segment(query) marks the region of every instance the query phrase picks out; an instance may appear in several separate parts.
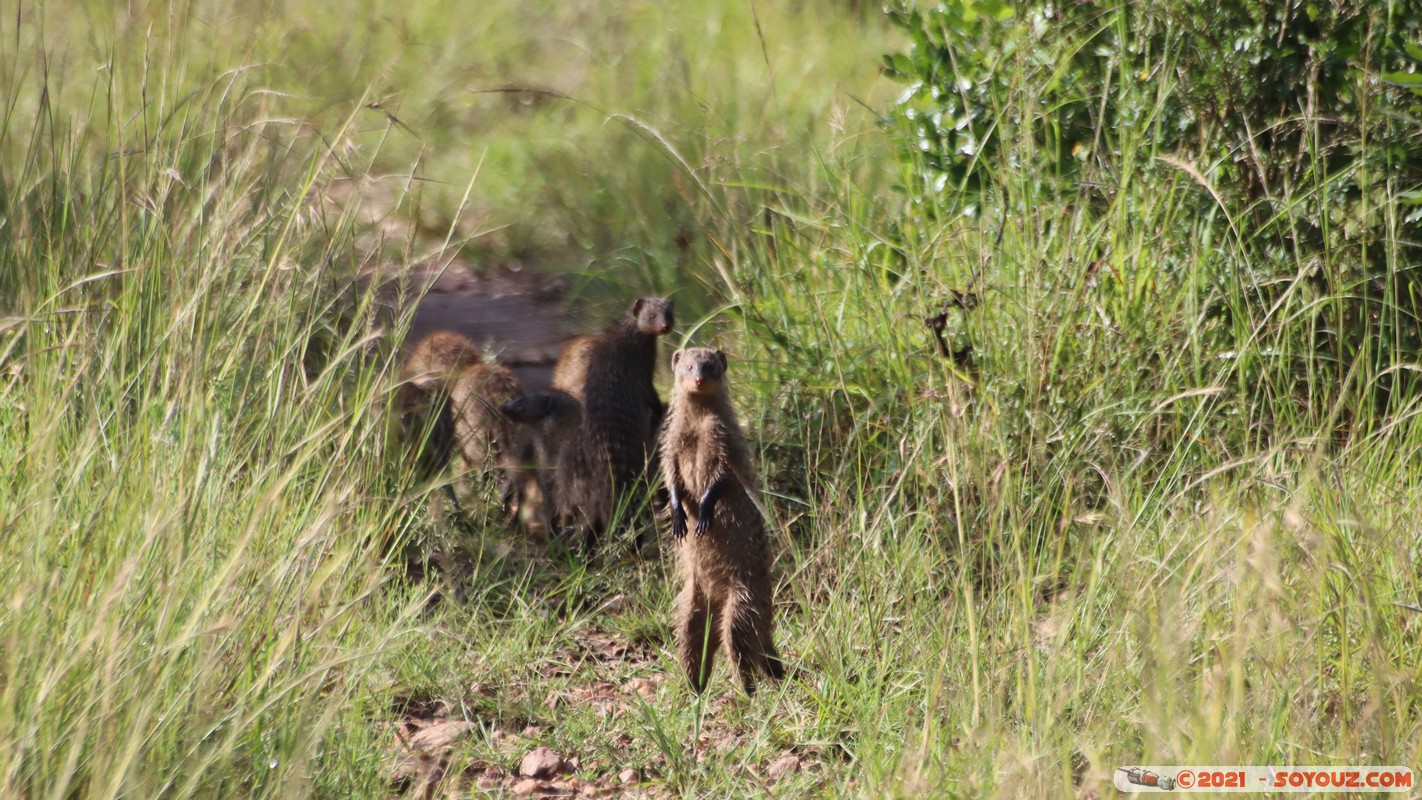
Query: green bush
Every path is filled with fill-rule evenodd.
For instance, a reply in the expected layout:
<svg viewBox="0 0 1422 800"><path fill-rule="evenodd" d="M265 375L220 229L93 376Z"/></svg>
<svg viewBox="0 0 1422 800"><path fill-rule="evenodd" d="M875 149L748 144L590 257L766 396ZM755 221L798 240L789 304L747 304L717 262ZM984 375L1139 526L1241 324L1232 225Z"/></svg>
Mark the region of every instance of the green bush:
<svg viewBox="0 0 1422 800"><path fill-rule="evenodd" d="M1282 0L1236 0L1222 5L1157 1L1117 5L957 1L926 10L900 5L888 16L911 37L908 51L886 57L886 74L908 85L889 120L915 207L928 218L967 212L1006 223L1043 205L1089 208L1095 217L1129 215L1141 225L1163 225L1155 288L1194 293L1205 321L1182 320L1220 350L1237 354L1235 377L1241 384L1260 380L1252 354L1273 353L1264 381L1279 389L1278 397L1320 413L1352 386L1384 399L1395 394L1397 376L1422 353L1422 261L1419 257L1422 118L1417 101L1421 4L1411 0L1383 4L1352 0L1327 4ZM1112 242L1100 242L1095 255L1115 264ZM1169 266L1207 260L1204 275ZM1185 192L1175 188L1182 175L1192 184ZM1207 240L1217 252L1198 252Z"/></svg>

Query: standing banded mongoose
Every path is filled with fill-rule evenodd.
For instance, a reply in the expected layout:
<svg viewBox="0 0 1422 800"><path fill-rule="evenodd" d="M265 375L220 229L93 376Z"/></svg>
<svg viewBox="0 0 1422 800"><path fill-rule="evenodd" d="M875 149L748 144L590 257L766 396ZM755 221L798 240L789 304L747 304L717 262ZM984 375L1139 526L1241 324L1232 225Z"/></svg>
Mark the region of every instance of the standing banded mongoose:
<svg viewBox="0 0 1422 800"><path fill-rule="evenodd" d="M656 433L664 408L652 382L656 367L657 337L668 333L674 325L673 301L667 298L641 297L600 336L575 338L564 350L554 374L563 376L554 385L583 402L583 433L589 445L589 467L597 484L584 499L583 517L587 520L589 539L595 539L604 530L618 504L629 498L644 481L647 463L655 448Z"/></svg>
<svg viewBox="0 0 1422 800"><path fill-rule="evenodd" d="M771 566L766 528L757 500L759 484L748 446L730 402L725 380L726 354L712 348L690 348L673 353L674 386L662 435L661 462L670 497L671 533L677 544L678 573L684 585L676 600L675 629L679 659L696 693L703 692L711 674L717 649L724 648L747 695L755 692L757 670L774 681L784 677L785 669L773 641ZM688 524L695 533L687 536Z"/></svg>

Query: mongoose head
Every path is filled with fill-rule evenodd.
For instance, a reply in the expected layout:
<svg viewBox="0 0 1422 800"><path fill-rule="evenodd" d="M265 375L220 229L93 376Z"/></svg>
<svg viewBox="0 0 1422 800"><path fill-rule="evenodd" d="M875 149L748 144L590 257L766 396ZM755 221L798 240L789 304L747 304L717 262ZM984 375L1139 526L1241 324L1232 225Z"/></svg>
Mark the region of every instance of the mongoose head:
<svg viewBox="0 0 1422 800"><path fill-rule="evenodd" d="M667 298L649 297L644 297L636 300L631 309L631 315L635 321L638 332L650 335L663 335L671 331L674 324L674 312L673 301Z"/></svg>
<svg viewBox="0 0 1422 800"><path fill-rule="evenodd" d="M503 405L500 410L508 418L520 424L536 424L547 418L560 419L579 412L579 405L576 399L562 391L550 390L516 397Z"/></svg>
<svg viewBox="0 0 1422 800"><path fill-rule="evenodd" d="M399 384L392 396L390 407L391 417L395 423L398 434L404 437L414 436L420 413L428 408L432 402L430 393L409 381Z"/></svg>
<svg viewBox="0 0 1422 800"><path fill-rule="evenodd" d="M713 348L688 348L674 352L672 359L672 371L679 390L691 394L712 395L722 390L727 366L727 359L725 353Z"/></svg>
<svg viewBox="0 0 1422 800"><path fill-rule="evenodd" d="M446 371L478 364L483 362L482 354L478 346L468 338L456 332L441 330L433 333L418 341L406 357L405 370L410 373L417 373L429 371Z"/></svg>

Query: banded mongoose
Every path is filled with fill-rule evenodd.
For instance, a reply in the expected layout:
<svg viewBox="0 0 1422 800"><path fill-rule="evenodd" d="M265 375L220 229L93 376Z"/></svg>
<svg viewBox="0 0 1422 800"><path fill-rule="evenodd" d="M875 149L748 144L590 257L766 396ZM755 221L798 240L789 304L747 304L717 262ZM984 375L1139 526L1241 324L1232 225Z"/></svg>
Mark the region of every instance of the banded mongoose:
<svg viewBox="0 0 1422 800"><path fill-rule="evenodd" d="M499 411L503 405L524 394L520 381L508 368L494 364L481 364L469 368L450 385L450 409L454 419L454 436L465 469L488 470L499 468L510 470L517 468L514 424Z"/></svg>
<svg viewBox="0 0 1422 800"><path fill-rule="evenodd" d="M783 678L786 671L774 645L771 564L766 527L758 503L759 483L747 443L730 402L725 378L727 362L724 352L709 348L689 348L672 354L674 384L661 441L661 461L669 496L671 534L677 543L678 574L684 585L677 598L674 624L679 658L695 692L703 692L711 674L717 649L724 648L747 695L755 693L757 670L774 681Z"/></svg>
<svg viewBox="0 0 1422 800"><path fill-rule="evenodd" d="M400 370L401 383L396 390L394 401L395 416L401 437L416 448L418 460L424 478L429 479L449 466L455 443L453 415L449 412L449 387L465 370L482 362L482 357L476 345L461 334L449 331L437 331L421 339L411 350Z"/></svg>
<svg viewBox="0 0 1422 800"><path fill-rule="evenodd" d="M497 469L505 474L500 482L506 508L520 498L519 483L520 471L526 469L518 457L514 425L498 411L501 406L524 392L513 372L499 365L482 363L476 346L458 334L442 331L425 338L413 349L402 372L406 379L396 400L402 410L402 428L412 438L427 430L425 445L420 451L422 467L436 474L453 464L457 471L456 484L464 488L463 474L471 471L486 472ZM458 499L453 487L448 489L457 507Z"/></svg>
<svg viewBox="0 0 1422 800"><path fill-rule="evenodd" d="M647 297L640 298L600 336L574 338L564 349L555 371L555 386L583 402L583 433L590 449L588 465L601 487L592 489L586 498L582 516L588 521L590 539L602 534L616 506L631 495L644 477L648 460L655 450L656 434L665 408L652 385L657 361L657 337L668 333L674 325L674 303L667 298Z"/></svg>

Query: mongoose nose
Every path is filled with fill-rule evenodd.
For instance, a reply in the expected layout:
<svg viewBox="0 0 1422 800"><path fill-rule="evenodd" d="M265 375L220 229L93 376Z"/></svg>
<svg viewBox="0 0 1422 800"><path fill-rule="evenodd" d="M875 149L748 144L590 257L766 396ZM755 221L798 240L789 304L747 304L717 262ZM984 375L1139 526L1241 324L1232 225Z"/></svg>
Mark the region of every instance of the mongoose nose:
<svg viewBox="0 0 1422 800"><path fill-rule="evenodd" d="M704 383L704 379L698 376L695 380L695 384L697 388L702 388Z"/></svg>

